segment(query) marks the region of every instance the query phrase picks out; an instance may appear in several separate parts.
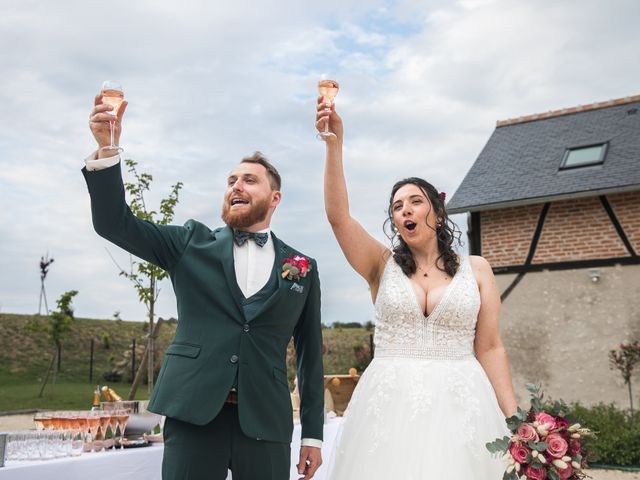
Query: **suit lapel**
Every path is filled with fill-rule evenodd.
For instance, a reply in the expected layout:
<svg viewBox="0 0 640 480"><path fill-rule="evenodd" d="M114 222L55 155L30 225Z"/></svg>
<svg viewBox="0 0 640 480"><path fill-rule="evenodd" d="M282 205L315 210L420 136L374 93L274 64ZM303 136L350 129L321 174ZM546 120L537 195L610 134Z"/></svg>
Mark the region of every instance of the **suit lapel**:
<svg viewBox="0 0 640 480"><path fill-rule="evenodd" d="M223 267L225 279L234 302L237 306L241 314L244 316L244 310L242 306L242 301L243 295L238 285L237 278L235 272L233 253L233 236L232 229L227 226L216 232L215 236L216 244L218 251L219 257Z"/></svg>
<svg viewBox="0 0 640 480"><path fill-rule="evenodd" d="M256 318L273 305L279 298L285 290L283 287L283 279L281 273L281 266L287 254L287 246L275 236L275 234L271 231L271 237L274 244L275 255L274 264L275 273L277 278L277 287L275 291L264 303L256 313L250 320Z"/></svg>

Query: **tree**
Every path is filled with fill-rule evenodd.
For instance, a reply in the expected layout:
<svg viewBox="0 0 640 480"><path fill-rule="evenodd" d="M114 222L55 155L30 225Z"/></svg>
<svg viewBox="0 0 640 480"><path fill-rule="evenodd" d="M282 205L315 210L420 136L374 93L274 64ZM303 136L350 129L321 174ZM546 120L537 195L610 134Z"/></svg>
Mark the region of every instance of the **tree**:
<svg viewBox="0 0 640 480"><path fill-rule="evenodd" d="M628 391L630 403L630 408L631 416L634 415L631 379L636 364L640 363L640 341L628 343L625 342L619 345L619 348L610 350L609 357L610 368L619 370L623 378L624 382L628 387Z"/></svg>
<svg viewBox="0 0 640 480"><path fill-rule="evenodd" d="M71 328L74 318L74 312L71 304L73 299L78 293L75 289L64 293L57 301L57 310L51 313L45 326L44 329L48 334L54 349L51 361L38 397L42 397L46 385L55 361L58 358L58 367L54 373L53 385L55 385L56 374L59 370L60 366L60 359L62 343L65 335Z"/></svg>
<svg viewBox="0 0 640 480"><path fill-rule="evenodd" d="M168 272L149 262L137 261L130 257L130 268L128 272L123 269L114 261L120 270L120 274L132 282L140 300L147 307L148 317L148 326L147 347L144 354L147 358L147 362L141 361L129 394L129 399L133 398L146 367L149 393L153 390L155 366L155 339L157 335L159 324L154 327L155 309L155 304L160 293L159 282L168 276ZM130 198L129 206L134 215L143 220L164 226L173 220L175 207L178 202L179 192L183 185L182 181L178 182L171 187L171 191L168 197L161 200L160 204L159 213L148 209L144 197L145 192L149 191L153 177L147 173L139 173L136 168L137 162L128 158L125 162L128 172L135 178L134 182L125 182L124 187Z"/></svg>

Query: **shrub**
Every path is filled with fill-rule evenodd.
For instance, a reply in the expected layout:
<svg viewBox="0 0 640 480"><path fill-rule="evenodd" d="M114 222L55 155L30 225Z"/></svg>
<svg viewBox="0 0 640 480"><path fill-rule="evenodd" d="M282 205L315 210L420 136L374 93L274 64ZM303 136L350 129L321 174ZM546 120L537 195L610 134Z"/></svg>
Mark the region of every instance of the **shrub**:
<svg viewBox="0 0 640 480"><path fill-rule="evenodd" d="M364 328L362 324L358 322L334 322L333 325L332 325L334 329L339 329L343 328L348 329L359 329Z"/></svg>
<svg viewBox="0 0 640 480"><path fill-rule="evenodd" d="M356 343L353 347L354 352L356 360L355 367L359 372L363 372L368 366L372 360L370 345L360 343Z"/></svg>
<svg viewBox="0 0 640 480"><path fill-rule="evenodd" d="M110 349L112 338L109 332L105 331L104 331L102 332L101 332L100 336L103 346L104 349Z"/></svg>
<svg viewBox="0 0 640 480"><path fill-rule="evenodd" d="M597 438L589 442L589 448L594 457L590 459L590 463L598 463L607 465L630 466L640 466L640 415L631 416L624 410L619 409L613 404L606 405L601 403L589 408L574 403L571 407L572 416L582 425L596 432Z"/></svg>
<svg viewBox="0 0 640 480"><path fill-rule="evenodd" d="M113 371L104 372L102 376L107 382L121 382L122 380L122 374L115 370L111 370Z"/></svg>

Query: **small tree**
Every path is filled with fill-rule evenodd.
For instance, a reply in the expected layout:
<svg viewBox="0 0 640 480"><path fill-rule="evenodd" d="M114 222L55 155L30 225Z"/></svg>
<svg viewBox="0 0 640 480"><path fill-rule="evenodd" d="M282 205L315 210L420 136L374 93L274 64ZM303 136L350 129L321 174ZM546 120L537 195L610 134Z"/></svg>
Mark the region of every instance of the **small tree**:
<svg viewBox="0 0 640 480"><path fill-rule="evenodd" d="M63 340L66 334L71 328L74 317L74 312L71 304L73 299L78 293L75 289L64 293L57 301L57 311L52 312L49 317L44 329L49 335L50 340L55 349L38 397L42 397L46 385L55 361L58 358L58 367L54 373L54 377L53 384L55 385L56 374L59 370L61 350Z"/></svg>
<svg viewBox="0 0 640 480"><path fill-rule="evenodd" d="M637 341L629 343L623 342L617 349L612 349L609 353L609 358L610 368L613 370L617 369L621 374L625 383L628 387L628 392L629 396L631 417L634 415L631 379L636 364L640 363L640 341Z"/></svg>
<svg viewBox="0 0 640 480"><path fill-rule="evenodd" d="M158 287L159 282L168 276L167 272L155 265L148 262L136 261L130 256L130 271L126 271L116 264L120 270L120 274L131 281L138 294L139 300L147 307L148 317L148 336L146 353L147 359L147 364L141 363L129 393L129 399L134 397L143 371L146 366L148 378L148 389L149 395L153 389L155 366L154 360L155 354L155 338L158 329L154 327L155 307L160 291ZM139 218L156 224L165 225L173 220L175 207L178 202L179 190L183 187L183 182L178 182L171 187L171 192L168 197L161 200L159 212L147 209L144 197L145 192L149 191L153 177L146 173L138 173L136 168L137 162L129 158L125 162L129 173L133 175L135 182L126 182L124 186L130 197L129 208Z"/></svg>

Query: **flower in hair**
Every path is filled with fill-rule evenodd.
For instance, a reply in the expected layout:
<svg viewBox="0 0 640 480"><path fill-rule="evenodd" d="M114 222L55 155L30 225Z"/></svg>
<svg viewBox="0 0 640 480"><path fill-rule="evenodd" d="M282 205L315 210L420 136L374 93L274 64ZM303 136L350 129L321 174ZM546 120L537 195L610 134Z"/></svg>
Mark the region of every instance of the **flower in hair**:
<svg viewBox="0 0 640 480"><path fill-rule="evenodd" d="M444 202L446 198L446 194L444 191L440 193L440 197L443 202Z"/></svg>

